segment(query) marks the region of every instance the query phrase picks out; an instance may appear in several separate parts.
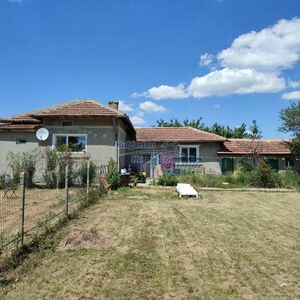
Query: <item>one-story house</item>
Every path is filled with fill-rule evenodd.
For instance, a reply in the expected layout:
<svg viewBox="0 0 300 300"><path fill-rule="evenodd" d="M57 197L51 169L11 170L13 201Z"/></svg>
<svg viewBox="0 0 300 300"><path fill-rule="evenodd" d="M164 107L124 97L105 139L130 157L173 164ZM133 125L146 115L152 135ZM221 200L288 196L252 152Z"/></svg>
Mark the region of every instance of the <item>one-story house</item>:
<svg viewBox="0 0 300 300"><path fill-rule="evenodd" d="M55 149L62 145L67 145L77 157L87 154L98 164L107 164L109 159L112 158L119 162L119 168L125 168L125 156L122 152L123 150L116 147L117 143L130 140L135 140L135 130L128 116L118 110L118 102L112 101L106 106L94 100L77 100L47 108L3 119L0 120L0 172L7 172L7 154L11 151L15 153L26 151L32 151L38 148L41 152L47 147ZM49 131L49 138L45 141L41 141L37 139L36 134L37 130L43 127Z"/></svg>
<svg viewBox="0 0 300 300"><path fill-rule="evenodd" d="M165 155L166 152L173 157L173 165L170 166L174 172L179 172L184 169L193 169L201 167L206 174L220 174L234 171L241 159L246 159L249 163L253 165L257 164L259 160L264 159L273 169L280 170L292 169L295 164L295 159L292 155L289 147L288 142L279 140L237 139L227 139L221 136L190 127L153 127L151 128L136 128L136 137L138 142L147 142L156 144L152 156L158 157L158 162L163 163L159 159L159 155ZM143 166L144 170L151 175L155 173L151 170L157 161L150 160L152 164ZM177 150L171 153L165 149L165 145L170 143L176 143Z"/></svg>
<svg viewBox="0 0 300 300"><path fill-rule="evenodd" d="M204 173L220 174L234 170L241 158L247 159L253 163L260 159L265 159L274 168L280 170L293 168L295 162L287 142L276 140L259 140L227 139L221 136L190 127L164 127L134 128L128 116L119 110L119 105L117 101L110 101L107 106L93 100L77 100L43 109L6 118L0 119L0 173L8 172L7 156L8 152L16 153L38 149L42 151L47 148L57 149L60 145L67 145L72 151L74 156L79 158L87 153L96 164L106 165L111 157L118 162L119 169L126 169L132 172L145 171L148 177L154 177L156 168L160 168L164 171L180 172L186 168L200 171ZM37 140L36 133L39 128L46 128L50 136L44 141ZM38 167L42 173L45 164Z"/></svg>

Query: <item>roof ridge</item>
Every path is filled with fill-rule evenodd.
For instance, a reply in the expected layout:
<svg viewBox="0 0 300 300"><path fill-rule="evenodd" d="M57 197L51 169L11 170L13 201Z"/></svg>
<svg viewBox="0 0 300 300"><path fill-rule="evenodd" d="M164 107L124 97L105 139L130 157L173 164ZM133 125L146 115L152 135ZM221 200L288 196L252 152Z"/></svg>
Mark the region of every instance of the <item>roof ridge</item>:
<svg viewBox="0 0 300 300"><path fill-rule="evenodd" d="M209 132L208 131L193 127L189 126L187 126L187 127L192 129L196 131L199 131L204 134L213 135L217 137L224 138L225 141L226 139L226 137L213 133Z"/></svg>
<svg viewBox="0 0 300 300"><path fill-rule="evenodd" d="M86 102L98 103L99 105L99 102L95 100L87 98L88 99L76 99L63 102L53 105L52 105L48 107L35 110L29 113L30 114L34 115L39 113L60 108L63 108L69 105L74 104Z"/></svg>
<svg viewBox="0 0 300 300"><path fill-rule="evenodd" d="M228 141L255 141L270 142L286 142L289 140L279 139L251 139L235 138L229 138Z"/></svg>

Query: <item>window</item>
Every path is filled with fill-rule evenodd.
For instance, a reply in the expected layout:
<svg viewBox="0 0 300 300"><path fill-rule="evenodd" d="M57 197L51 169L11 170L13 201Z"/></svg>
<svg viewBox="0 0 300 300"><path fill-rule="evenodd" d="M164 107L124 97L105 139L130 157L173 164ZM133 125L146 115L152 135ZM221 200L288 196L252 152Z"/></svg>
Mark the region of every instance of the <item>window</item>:
<svg viewBox="0 0 300 300"><path fill-rule="evenodd" d="M225 174L230 173L228 172L233 172L234 170L234 160L233 158L225 157L226 158L222 158L221 163L222 173Z"/></svg>
<svg viewBox="0 0 300 300"><path fill-rule="evenodd" d="M279 170L279 163L278 159L272 158L270 158L266 160L266 162L271 168L275 170Z"/></svg>
<svg viewBox="0 0 300 300"><path fill-rule="evenodd" d="M69 148L72 152L81 152L86 151L87 145L87 135L83 134L70 134L66 135L62 134L53 135L53 148L58 149L64 145Z"/></svg>
<svg viewBox="0 0 300 300"><path fill-rule="evenodd" d="M25 139L16 139L16 144L26 144L27 142L27 140Z"/></svg>
<svg viewBox="0 0 300 300"><path fill-rule="evenodd" d="M199 161L199 147L197 146L183 146L179 149L181 149L180 158L181 156L181 162L186 163L195 163Z"/></svg>

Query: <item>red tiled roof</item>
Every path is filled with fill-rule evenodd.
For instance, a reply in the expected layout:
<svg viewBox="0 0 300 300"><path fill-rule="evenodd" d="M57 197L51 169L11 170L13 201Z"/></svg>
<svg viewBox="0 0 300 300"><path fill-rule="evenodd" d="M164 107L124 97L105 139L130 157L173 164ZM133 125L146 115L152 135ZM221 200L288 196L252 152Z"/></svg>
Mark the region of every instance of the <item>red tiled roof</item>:
<svg viewBox="0 0 300 300"><path fill-rule="evenodd" d="M0 122L0 130L6 130L23 131L34 131L38 128L41 126L38 124L5 124L7 123L1 124Z"/></svg>
<svg viewBox="0 0 300 300"><path fill-rule="evenodd" d="M238 139L230 139L224 142L224 149L218 152L219 155L247 155L255 153L263 155L291 155L291 152L288 146L288 142L279 140L260 140Z"/></svg>
<svg viewBox="0 0 300 300"><path fill-rule="evenodd" d="M87 99L88 100L77 100L43 109L32 112L27 113L0 120L0 130L7 130L9 129L14 130L19 130L23 129L25 130L32 129L33 125L42 124L41 119L44 117L57 117L55 118L64 117L114 117L122 119L129 130L130 136L135 137L135 131L131 122L128 116L117 110L107 106L103 105L96 101ZM32 127L26 125L25 124L31 124ZM22 128L21 123L25 125ZM21 124L18 127L17 124Z"/></svg>
<svg viewBox="0 0 300 300"><path fill-rule="evenodd" d="M168 141L185 142L221 142L226 140L224 137L204 131L190 127L153 127L149 128L136 128L136 137L137 141L162 142Z"/></svg>
<svg viewBox="0 0 300 300"><path fill-rule="evenodd" d="M7 123L37 123L41 123L41 121L28 115L29 114L21 114L23 115L19 115L13 116L9 118L4 119L0 119L0 122Z"/></svg>
<svg viewBox="0 0 300 300"><path fill-rule="evenodd" d="M65 117L69 116L94 117L103 116L114 117L112 116L119 117L124 117L125 115L121 112L112 108L105 106L94 100L76 100L70 102L51 107L33 112L28 115L35 117Z"/></svg>

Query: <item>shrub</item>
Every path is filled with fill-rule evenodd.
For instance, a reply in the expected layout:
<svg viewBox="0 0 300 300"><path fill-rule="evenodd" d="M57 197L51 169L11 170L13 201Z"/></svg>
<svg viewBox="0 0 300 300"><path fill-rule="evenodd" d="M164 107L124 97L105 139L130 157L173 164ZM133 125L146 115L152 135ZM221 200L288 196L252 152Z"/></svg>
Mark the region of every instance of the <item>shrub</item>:
<svg viewBox="0 0 300 300"><path fill-rule="evenodd" d="M257 169L251 172L250 177L251 179L250 184L255 187L271 188L280 186L280 179L277 173L270 168L264 160L261 160L258 165Z"/></svg>
<svg viewBox="0 0 300 300"><path fill-rule="evenodd" d="M281 183L282 186L286 188L300 188L300 177L299 173L298 173L294 171L286 171L282 172L279 172Z"/></svg>
<svg viewBox="0 0 300 300"><path fill-rule="evenodd" d="M111 158L109 161L108 165L107 176L107 180L110 185L111 185L111 189L114 190L118 189L120 186L120 177L118 167L116 161Z"/></svg>
<svg viewBox="0 0 300 300"><path fill-rule="evenodd" d="M68 180L69 186L73 186L74 174L74 159L72 158L72 154L71 150L63 146L58 150L47 149L45 153L47 165L45 172L43 176L47 188L53 188L57 187L62 188L65 186L65 173L67 164L69 168Z"/></svg>
<svg viewBox="0 0 300 300"><path fill-rule="evenodd" d="M80 197L81 206L82 208L87 207L92 204L95 203L106 194L106 190L101 186L99 187L94 187L90 189L88 196L86 195L85 191L81 192Z"/></svg>
<svg viewBox="0 0 300 300"><path fill-rule="evenodd" d="M242 158L239 162L237 166L237 172L250 172L254 170L254 166L250 163L248 159L244 158Z"/></svg>
<svg viewBox="0 0 300 300"><path fill-rule="evenodd" d="M168 173L163 174L161 177L159 177L157 184L158 182L158 185L167 186L173 186L177 185L178 181L176 176L174 174Z"/></svg>
<svg viewBox="0 0 300 300"><path fill-rule="evenodd" d="M47 164L45 172L43 176L47 188L55 188L57 185L57 177L58 171L57 167L59 156L58 157L58 152L55 150L50 149L46 149L45 155L46 157L46 162Z"/></svg>
<svg viewBox="0 0 300 300"><path fill-rule="evenodd" d="M7 158L9 167L11 168L13 175L12 182L14 185L18 185L20 180L20 176L21 172L25 172L25 183L26 187L31 188L33 187L33 179L36 169L37 158L37 154L35 150L31 152L27 152L17 153L9 152Z"/></svg>
<svg viewBox="0 0 300 300"><path fill-rule="evenodd" d="M3 188L5 184L6 175L3 173L4 174L0 174L0 189L4 189Z"/></svg>
<svg viewBox="0 0 300 300"><path fill-rule="evenodd" d="M86 185L87 183L87 176L88 162L89 161L85 160L81 162L80 168L78 174L79 177L82 185ZM95 180L97 172L97 168L95 164L91 161L90 160L89 175L89 180L91 184L94 180Z"/></svg>
<svg viewBox="0 0 300 300"><path fill-rule="evenodd" d="M201 187L224 187L223 183L225 180L225 176L219 175L205 174L207 175L188 174L190 175L181 175L178 177L178 181L182 182L189 183L200 186Z"/></svg>

